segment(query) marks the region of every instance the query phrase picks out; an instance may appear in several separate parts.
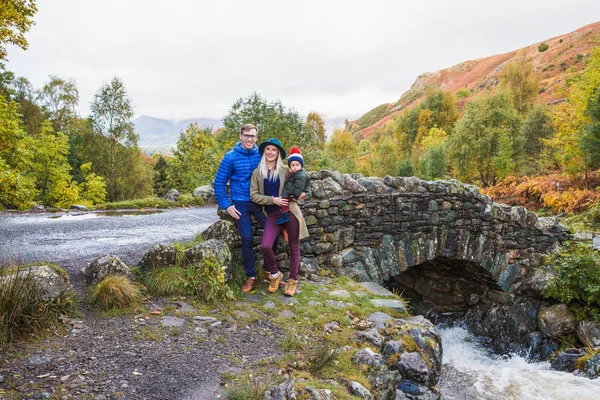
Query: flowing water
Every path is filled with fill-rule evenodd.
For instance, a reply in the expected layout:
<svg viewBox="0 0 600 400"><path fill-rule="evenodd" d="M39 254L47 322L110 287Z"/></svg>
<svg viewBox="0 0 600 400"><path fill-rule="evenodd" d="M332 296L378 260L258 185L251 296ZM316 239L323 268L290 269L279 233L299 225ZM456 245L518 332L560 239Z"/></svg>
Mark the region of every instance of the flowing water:
<svg viewBox="0 0 600 400"><path fill-rule="evenodd" d="M460 327L440 328L443 346L443 370L440 388L445 399L466 400L475 399L498 400L518 399L527 400L600 400L600 379L593 380L568 373L551 370L548 362L530 362L519 356L494 356L477 342L466 329Z"/></svg>

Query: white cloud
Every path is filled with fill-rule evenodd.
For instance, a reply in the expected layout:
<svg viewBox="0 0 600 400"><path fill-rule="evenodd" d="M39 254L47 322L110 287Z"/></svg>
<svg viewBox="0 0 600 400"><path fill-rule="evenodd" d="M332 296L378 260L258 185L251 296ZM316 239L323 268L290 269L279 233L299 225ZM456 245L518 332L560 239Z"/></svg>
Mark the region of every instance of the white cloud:
<svg viewBox="0 0 600 400"><path fill-rule="evenodd" d="M594 0L544 1L511 0L486 2L467 0L447 2L427 0L419 2L395 1L305 1L296 3L264 0L219 2L134 0L122 1L47 0L38 3L39 11L34 18L36 25L27 35L30 45L26 52L10 47L7 68L30 79L35 87L41 87L51 74L76 79L80 93L80 112L86 115L94 94L101 84L116 76L122 78L135 105L136 113L175 119L190 117L222 118L234 101L255 91L270 100L278 99L303 114L315 110L330 118L341 116L355 117L382 103L396 101L421 73L446 68L466 60L509 51L571 31L594 21L600 14L600 2Z"/></svg>

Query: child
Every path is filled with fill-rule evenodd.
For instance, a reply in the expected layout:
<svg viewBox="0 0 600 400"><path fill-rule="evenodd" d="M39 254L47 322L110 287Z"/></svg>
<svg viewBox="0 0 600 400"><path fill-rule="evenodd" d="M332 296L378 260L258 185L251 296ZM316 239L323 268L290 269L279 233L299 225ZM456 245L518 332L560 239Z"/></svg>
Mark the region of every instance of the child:
<svg viewBox="0 0 600 400"><path fill-rule="evenodd" d="M308 174L303 169L304 166L303 157L300 151L297 147L292 147L289 152L288 159L288 165L291 171L291 172L286 175L281 197L287 198L290 202L293 199L298 199L301 194L307 190L309 181ZM289 206L281 206L281 214L277 221L279 225L284 224L290 221L288 212L290 211Z"/></svg>

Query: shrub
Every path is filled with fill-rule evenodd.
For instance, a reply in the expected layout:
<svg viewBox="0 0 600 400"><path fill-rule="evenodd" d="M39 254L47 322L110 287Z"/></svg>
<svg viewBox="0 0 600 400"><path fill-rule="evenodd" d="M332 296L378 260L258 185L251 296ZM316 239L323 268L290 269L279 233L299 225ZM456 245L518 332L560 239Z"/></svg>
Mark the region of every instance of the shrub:
<svg viewBox="0 0 600 400"><path fill-rule="evenodd" d="M130 281L127 277L120 275L112 275L107 277L101 282L91 289L91 301L95 304L104 309L119 309L140 305L142 296L139 287Z"/></svg>
<svg viewBox="0 0 600 400"><path fill-rule="evenodd" d="M25 337L38 335L57 324L61 315L72 315L77 313L72 293L66 293L51 303L45 300L35 286L32 275L15 275L9 278L1 278L0 289L0 348L4 345Z"/></svg>
<svg viewBox="0 0 600 400"><path fill-rule="evenodd" d="M597 251L587 244L575 242L572 242L565 246L558 252L546 256L544 260L544 264L550 266L554 272L554 276L543 292L545 296L553 298L564 303L568 303L575 301L587 306L600 305L600 256Z"/></svg>
<svg viewBox="0 0 600 400"><path fill-rule="evenodd" d="M549 47L549 45L545 43L541 43L538 47L538 51L541 53L546 51Z"/></svg>
<svg viewBox="0 0 600 400"><path fill-rule="evenodd" d="M469 97L470 93L470 90L466 88L460 88L456 93L456 99L459 100Z"/></svg>
<svg viewBox="0 0 600 400"><path fill-rule="evenodd" d="M186 269L176 266L170 267L157 269L153 271L145 277L144 283L149 293L159 296L163 296L182 295L186 294Z"/></svg>
<svg viewBox="0 0 600 400"><path fill-rule="evenodd" d="M220 299L229 298L233 298L233 294L225 282L225 266L221 265L215 257L209 257L199 263L188 266L187 271L187 280L186 285L189 293L197 295L200 300L209 303L213 303Z"/></svg>

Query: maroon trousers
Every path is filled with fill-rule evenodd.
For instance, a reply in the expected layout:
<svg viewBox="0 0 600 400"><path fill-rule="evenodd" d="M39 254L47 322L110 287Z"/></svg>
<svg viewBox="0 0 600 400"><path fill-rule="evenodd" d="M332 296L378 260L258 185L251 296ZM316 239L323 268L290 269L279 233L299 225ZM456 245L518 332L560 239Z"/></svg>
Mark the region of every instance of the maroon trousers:
<svg viewBox="0 0 600 400"><path fill-rule="evenodd" d="M299 231L299 223L296 217L290 212L289 214L290 222L280 226L276 222L282 212L278 210L267 215L267 220L265 224L261 245L261 250L267 267L270 273L275 274L279 271L276 262L276 256L273 250L273 245L282 231L284 227L287 228L290 257L290 278L296 280L299 268L300 260Z"/></svg>

